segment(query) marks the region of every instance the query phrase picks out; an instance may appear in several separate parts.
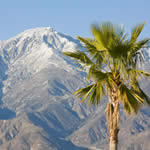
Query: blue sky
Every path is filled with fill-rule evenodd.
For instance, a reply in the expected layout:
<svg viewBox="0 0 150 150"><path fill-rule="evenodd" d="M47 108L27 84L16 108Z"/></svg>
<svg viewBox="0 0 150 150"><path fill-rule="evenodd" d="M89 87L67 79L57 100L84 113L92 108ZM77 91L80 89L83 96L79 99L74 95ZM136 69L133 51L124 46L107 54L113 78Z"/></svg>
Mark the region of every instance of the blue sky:
<svg viewBox="0 0 150 150"><path fill-rule="evenodd" d="M21 32L27 29L38 27L45 27L49 26L54 28L57 31L65 33L75 37L78 35L86 37L91 36L90 29L91 24L96 23L100 23L104 21L111 21L118 24L124 24L128 32L135 25L142 22L146 21L146 25L140 37L150 37L150 0L3 0L0 4L0 40L5 40L16 35Z"/></svg>

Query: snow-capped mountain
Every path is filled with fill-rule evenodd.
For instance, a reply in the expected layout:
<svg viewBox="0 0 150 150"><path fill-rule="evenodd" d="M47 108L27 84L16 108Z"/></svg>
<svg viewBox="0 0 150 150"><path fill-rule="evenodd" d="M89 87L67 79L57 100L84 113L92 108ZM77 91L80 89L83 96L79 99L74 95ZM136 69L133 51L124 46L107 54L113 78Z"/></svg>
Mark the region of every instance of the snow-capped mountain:
<svg viewBox="0 0 150 150"><path fill-rule="evenodd" d="M13 150L22 149L29 149L36 150L40 149L44 150L49 149L55 150L62 149L66 150L66 146L71 149L85 149L74 145L71 141L66 139L80 124L82 121L93 109L86 111L86 106L82 106L79 101L74 101L75 98L72 95L72 91L84 84L83 77L80 72L76 70L74 66L70 60L61 53L65 50L69 50L72 51L80 45L79 41L75 40L70 36L57 32L51 28L39 28L28 30L6 41L0 41L0 57L1 61L0 68L1 71L0 76L1 87L0 88L1 99L0 112L1 112L0 117L1 121L0 149L5 150L9 149Z"/></svg>
<svg viewBox="0 0 150 150"><path fill-rule="evenodd" d="M93 149L97 147L103 149L107 149L108 137L106 128L105 113L105 101L103 101L99 107L88 107L80 103L80 101L72 95L72 92L78 88L85 85L83 73L79 72L69 58L65 57L62 53L64 51L73 51L80 46L80 42L68 35L60 33L49 27L44 28L38 28L27 30L20 34L6 41L1 41L0 44L0 101L0 150L84 150ZM149 150L145 148L149 146L150 134L149 130L150 128L150 110L145 108L134 118L129 118L122 114L120 138L120 149L124 150L127 142L129 146L125 149L132 150L134 149L139 150ZM150 53L148 49L144 49L145 54L148 62ZM143 84L147 92L149 92L149 83L144 84ZM128 129L128 133L124 131Z"/></svg>
<svg viewBox="0 0 150 150"><path fill-rule="evenodd" d="M39 28L28 30L7 41L3 41L0 46L0 50L6 69L8 66L7 76L8 74L8 79L4 84L6 89L4 89L4 94L7 90L7 86L9 87L15 84L14 82L18 82L18 80L22 80L28 78L34 74L50 66L62 68L64 67L68 71L73 68L68 67L68 64L64 58L62 54L63 51L68 49L71 50L75 49L77 46L78 41L75 40L69 36L59 33L58 33L54 30L52 28L48 27L49 28Z"/></svg>

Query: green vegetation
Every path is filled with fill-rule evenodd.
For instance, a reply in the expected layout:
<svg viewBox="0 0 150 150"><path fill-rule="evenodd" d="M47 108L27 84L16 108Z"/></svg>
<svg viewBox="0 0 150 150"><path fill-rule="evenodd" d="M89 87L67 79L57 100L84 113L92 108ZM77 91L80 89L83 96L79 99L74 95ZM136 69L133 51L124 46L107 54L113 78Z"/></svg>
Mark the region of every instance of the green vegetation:
<svg viewBox="0 0 150 150"><path fill-rule="evenodd" d="M134 27L131 33L131 37L119 26L113 24L109 22L104 23L99 25L93 25L92 27L93 39L89 38L77 37L83 43L83 47L81 49L74 52L64 52L64 54L73 58L79 65L81 67L88 70L87 81L87 86L74 92L74 94L81 98L84 103L87 99L89 104L93 104L98 105L103 97L104 96L108 96L108 101L106 109L107 126L109 135L110 150L117 150L118 137L119 127L120 114L119 109L119 104L122 103L124 110L129 114L137 113L138 110L145 104L150 105L150 100L149 98L140 87L139 80L143 77L149 77L150 73L148 73L142 70L138 69L138 64L142 63L143 57L140 51L143 46L149 41L149 39L137 40L145 24L141 24Z"/></svg>

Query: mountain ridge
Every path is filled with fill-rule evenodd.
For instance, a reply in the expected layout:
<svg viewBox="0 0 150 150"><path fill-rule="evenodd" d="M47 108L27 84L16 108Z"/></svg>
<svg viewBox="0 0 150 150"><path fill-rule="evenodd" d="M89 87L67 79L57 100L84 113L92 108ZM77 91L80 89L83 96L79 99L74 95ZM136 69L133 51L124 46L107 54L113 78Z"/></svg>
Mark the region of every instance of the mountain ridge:
<svg viewBox="0 0 150 150"><path fill-rule="evenodd" d="M0 125L0 150L18 150L22 149L27 150L71 150L69 149L78 150L85 150L92 149L91 147L99 148L107 150L108 140L108 136L106 126L105 113L106 97L100 104L98 108L93 106L89 107L85 104L81 104L79 100L71 94L72 92L79 88L84 87L86 83L84 80L85 76L83 72L79 72L76 67L69 58L65 57L62 53L64 51L72 51L81 46L79 41L65 34L57 32L53 29L49 27L30 29L6 41L0 42L0 61L1 59L0 68L1 72L0 73L0 98L1 102L0 107L0 118L2 118ZM122 150L147 150L146 148L149 144L148 140L150 136L149 129L150 117L148 108L143 108L139 113L139 115L134 117L133 120L125 115L121 112L122 116L120 137L119 141L123 146L119 148ZM129 139L125 139L130 135L132 140L135 138L141 142L132 143ZM149 93L149 83L144 81L143 88L147 86L147 93ZM128 147L125 146L128 141L130 143ZM145 141L145 145L143 147L143 141ZM123 130L127 129L128 133ZM143 134L145 137L142 141ZM5 113L2 117L1 115Z"/></svg>

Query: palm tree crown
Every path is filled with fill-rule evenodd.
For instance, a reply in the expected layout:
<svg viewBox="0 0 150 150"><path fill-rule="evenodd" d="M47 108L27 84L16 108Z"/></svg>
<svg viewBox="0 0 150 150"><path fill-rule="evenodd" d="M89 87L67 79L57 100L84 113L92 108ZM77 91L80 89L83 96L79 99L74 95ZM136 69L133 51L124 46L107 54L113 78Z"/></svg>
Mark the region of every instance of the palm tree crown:
<svg viewBox="0 0 150 150"><path fill-rule="evenodd" d="M84 88L82 88L74 92L74 94L82 98L82 103L87 99L89 104L99 104L99 103L103 96L107 95L109 100L107 104L106 111L107 127L109 135L109 150L117 150L118 139L119 125L120 115L119 108L119 104L122 103L125 111L129 114L136 113L143 104L147 104L150 105L150 100L149 98L140 87L139 81L140 77L145 76L143 77L150 76L150 74L144 71L139 69L138 64L143 61L143 57L141 52L141 48L150 40L148 38L139 41L138 38L145 24L141 24L137 26L132 30L130 39L127 34L122 28L109 22L105 22L99 26L95 25L92 26L92 31L94 38L87 38L77 37L83 44L84 49L78 50L74 52L64 52L64 54L73 58L78 62L80 66L88 69L88 76L87 74L88 85Z"/></svg>
<svg viewBox="0 0 150 150"><path fill-rule="evenodd" d="M82 98L82 102L88 99L88 104L99 104L99 103L103 96L108 95L109 97L110 93L117 92L117 99L122 103L126 112L130 114L130 113L135 112L139 109L142 104L146 103L150 105L150 100L149 98L140 87L138 81L141 76L149 76L150 74L142 70L137 69L138 63L143 62L143 57L140 51L143 46L150 40L148 38L139 41L138 38L145 24L141 24L137 26L132 30L130 39L128 38L128 34L124 32L122 28L109 22L105 22L99 26L95 25L92 26L92 31L94 38L84 38L79 36L78 38L83 44L84 49L73 52L64 52L64 54L73 58L84 68L88 68L88 74L87 78L90 84L87 85L87 87L80 89L74 92L74 94Z"/></svg>

